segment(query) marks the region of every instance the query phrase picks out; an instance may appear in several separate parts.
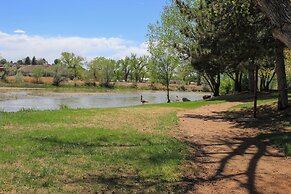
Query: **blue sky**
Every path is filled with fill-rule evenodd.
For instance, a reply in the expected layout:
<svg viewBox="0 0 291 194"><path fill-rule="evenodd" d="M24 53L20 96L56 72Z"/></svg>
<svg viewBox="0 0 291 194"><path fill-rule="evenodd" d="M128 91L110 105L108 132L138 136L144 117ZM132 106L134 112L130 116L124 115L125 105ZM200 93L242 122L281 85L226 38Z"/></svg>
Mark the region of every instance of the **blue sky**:
<svg viewBox="0 0 291 194"><path fill-rule="evenodd" d="M159 19L164 6L167 0L10 0L1 2L1 8L0 16L2 19L0 25L0 55L11 60L28 55L47 55L38 57L48 57L50 61L62 49L67 49L72 52L91 58L97 55L103 55L114 58L121 58L125 55L136 50L138 54L145 54L145 47L144 43L146 40L147 26ZM86 47L87 43L91 50L76 47ZM117 53L124 49L129 49L127 52ZM54 52L52 43L57 47ZM24 44L28 42L29 50ZM101 44L107 45L103 50ZM93 46L89 41L94 42ZM5 40L1 43L1 38ZM99 49L94 49L94 45Z"/></svg>

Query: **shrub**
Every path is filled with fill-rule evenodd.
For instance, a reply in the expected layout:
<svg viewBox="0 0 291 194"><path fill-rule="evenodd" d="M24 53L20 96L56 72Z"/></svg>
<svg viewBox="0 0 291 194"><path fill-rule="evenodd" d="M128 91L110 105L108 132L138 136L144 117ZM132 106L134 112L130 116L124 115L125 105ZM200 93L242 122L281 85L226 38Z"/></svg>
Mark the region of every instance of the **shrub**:
<svg viewBox="0 0 291 194"><path fill-rule="evenodd" d="M228 94L232 93L234 88L233 83L233 82L230 78L226 77L224 77L221 81L221 89L220 87L221 94L225 95Z"/></svg>

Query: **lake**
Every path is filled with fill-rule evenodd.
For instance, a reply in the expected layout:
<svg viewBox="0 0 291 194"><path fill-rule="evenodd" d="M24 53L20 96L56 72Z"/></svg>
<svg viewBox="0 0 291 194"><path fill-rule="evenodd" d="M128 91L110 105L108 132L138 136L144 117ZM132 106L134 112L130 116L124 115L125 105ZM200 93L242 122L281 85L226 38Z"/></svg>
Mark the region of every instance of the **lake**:
<svg viewBox="0 0 291 194"><path fill-rule="evenodd" d="M133 93L74 93L64 93L48 92L15 91L11 92L0 93L0 111L11 112L16 112L24 109L47 110L52 110L59 109L61 105L65 105L71 108L99 108L120 107L141 105L140 96L142 95L144 100L146 100L151 104L157 104L166 102L166 92L162 91L158 91L154 92L150 91L140 91ZM176 101L178 95L180 102L181 98L185 97L193 101L202 100L202 96L206 93L182 92L170 92L170 97L172 102Z"/></svg>

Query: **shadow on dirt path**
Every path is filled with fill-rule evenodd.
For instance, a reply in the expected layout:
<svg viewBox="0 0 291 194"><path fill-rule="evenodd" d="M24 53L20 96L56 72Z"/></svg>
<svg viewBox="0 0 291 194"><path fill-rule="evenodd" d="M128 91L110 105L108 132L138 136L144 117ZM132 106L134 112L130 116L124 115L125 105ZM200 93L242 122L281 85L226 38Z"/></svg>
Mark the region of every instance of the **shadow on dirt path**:
<svg viewBox="0 0 291 194"><path fill-rule="evenodd" d="M194 148L198 148L198 150L192 158L193 162L202 171L196 176L188 177L195 183L192 189L193 193L288 193L291 189L290 180L291 182L291 160L288 160L284 155L274 148L266 138L261 138L261 133L275 131L279 135L285 135L290 136L291 132L284 128L284 126L276 122L272 118L266 119L253 120L249 118L243 118L247 113L229 110L229 108L238 104L234 102L229 102L224 104L212 105L189 111L179 113L180 123L180 128L184 136L183 138L188 145Z"/></svg>

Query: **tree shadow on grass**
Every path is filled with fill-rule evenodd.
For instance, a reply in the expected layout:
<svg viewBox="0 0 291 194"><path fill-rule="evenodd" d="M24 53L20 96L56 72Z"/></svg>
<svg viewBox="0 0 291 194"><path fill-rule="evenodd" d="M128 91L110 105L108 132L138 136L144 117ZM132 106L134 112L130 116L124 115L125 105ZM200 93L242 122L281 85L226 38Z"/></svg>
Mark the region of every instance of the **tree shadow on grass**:
<svg viewBox="0 0 291 194"><path fill-rule="evenodd" d="M170 150L147 151L143 149L144 146L148 147L163 146L167 143L158 143L146 142L134 144L109 143L109 142L104 143L78 142L74 142L60 139L56 137L34 137L30 139L42 145L39 149L43 147L45 151L54 150L54 155L56 150L61 154L67 154L74 155L74 149L83 150L83 153L92 155L96 154L94 150L106 148L106 152L111 153L111 150L120 148L120 152L126 151L126 153L115 156L120 158L114 158L116 163L110 164L112 163L107 164L105 161L101 161L101 165L105 162L104 169L96 169L101 171L97 173L89 173L81 175L78 175L70 180L65 180L63 184L87 185L89 189L95 186L99 188L101 186L103 192L109 191L130 193L148 192L166 192L184 193L188 191L191 184L188 180L181 179L177 180L165 180L165 175L157 173L151 173L147 176L141 175L139 166L146 165L145 168L160 166L162 169L163 164L181 159L176 153L175 151ZM129 167L127 166L132 163L138 165ZM122 164L117 163L120 159ZM129 153L133 152L137 154Z"/></svg>
<svg viewBox="0 0 291 194"><path fill-rule="evenodd" d="M76 179L69 183L77 183L88 184L92 185L96 184L103 185L102 192L107 191L116 192L117 191L128 193L163 193L167 192L172 193L185 193L193 188L192 186L193 184L192 180L188 179L184 179L179 181L170 181L161 179L159 176L153 177L141 177L135 173L130 174L128 173L119 173L114 175L100 174L101 175L93 174L95 175L89 174L82 178Z"/></svg>
<svg viewBox="0 0 291 194"><path fill-rule="evenodd" d="M201 168L208 164L217 164L218 167L213 175L205 177L199 177L192 180L198 183L209 183L221 180L226 180L230 179L238 182L243 187L247 189L250 194L259 193L258 188L256 188L256 173L258 164L262 157L284 157L284 154L278 153L275 154L268 151L268 147L273 147L275 144L283 149L285 153L291 155L290 148L284 148L284 145L291 146L291 133L287 128L291 126L291 118L290 113L291 109L278 113L274 108L274 106L268 105L260 106L259 111L258 119L251 119L252 109L245 109L238 111L232 110L221 112L213 112L214 114L210 115L188 114L184 115L184 118L190 118L201 119L207 121L212 121L217 122L226 121L232 123L232 128L249 129L256 129L261 132L257 135L252 136L246 135L242 135L241 137L233 131L234 134L229 137L217 138L213 143L205 144L196 143L190 140L185 141L188 145L199 150L192 159ZM227 166L236 156L246 156L250 157L246 170L241 173L233 174L230 175L225 173ZM223 156L220 161L211 161L213 155L222 154ZM230 148L230 151L216 151L220 145ZM243 182L237 177L243 175L247 177L247 181ZM287 152L284 149L287 149Z"/></svg>
<svg viewBox="0 0 291 194"><path fill-rule="evenodd" d="M252 102L254 98L253 94L251 94L247 92L243 92L243 93L227 95L219 96L220 97L216 97L212 100L224 100L228 102ZM277 92L260 92L262 93L258 93L258 99L261 100L276 99L278 95Z"/></svg>
<svg viewBox="0 0 291 194"><path fill-rule="evenodd" d="M291 108L284 111L279 112L275 109L273 105L263 105L259 106L257 119L252 118L252 108L247 108L239 110L231 110L219 112L213 112L213 115L209 115L185 114L184 117L187 118L194 118L203 120L207 121L208 120L220 122L221 120L233 123L233 128L238 128L243 129L247 128L258 129L264 132L272 132L270 131L278 132L282 132L286 131L286 127L291 127Z"/></svg>

